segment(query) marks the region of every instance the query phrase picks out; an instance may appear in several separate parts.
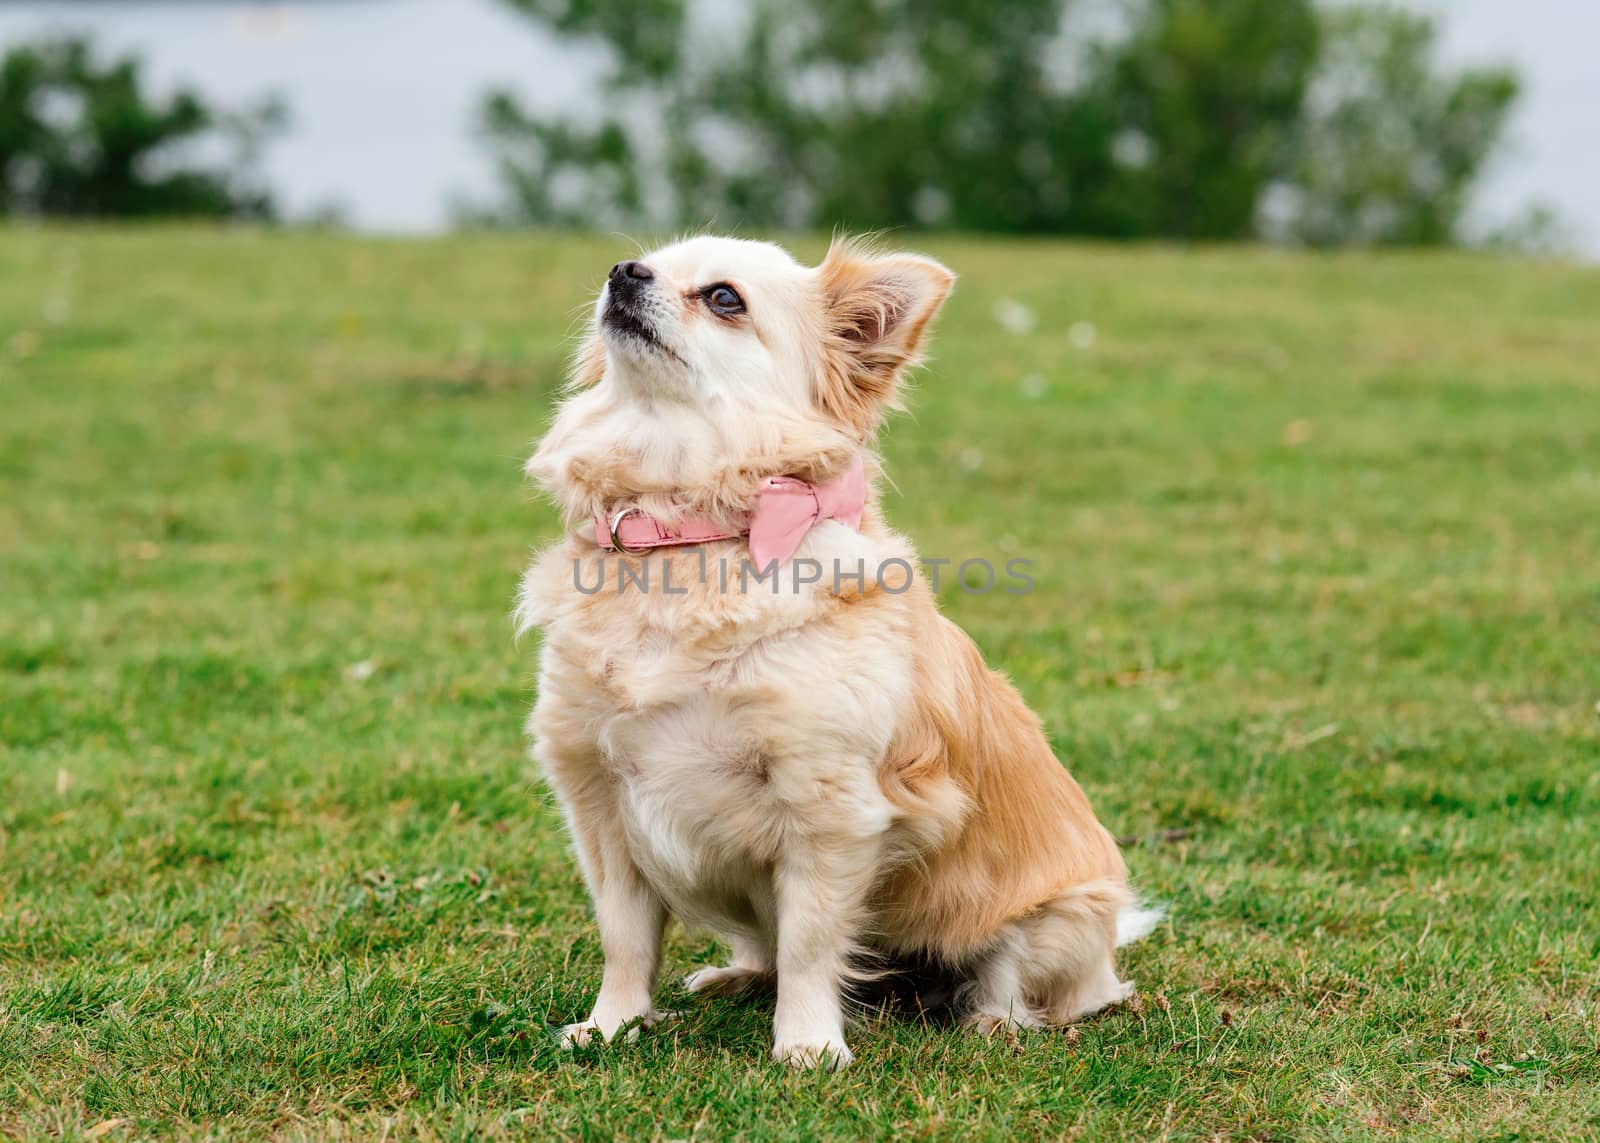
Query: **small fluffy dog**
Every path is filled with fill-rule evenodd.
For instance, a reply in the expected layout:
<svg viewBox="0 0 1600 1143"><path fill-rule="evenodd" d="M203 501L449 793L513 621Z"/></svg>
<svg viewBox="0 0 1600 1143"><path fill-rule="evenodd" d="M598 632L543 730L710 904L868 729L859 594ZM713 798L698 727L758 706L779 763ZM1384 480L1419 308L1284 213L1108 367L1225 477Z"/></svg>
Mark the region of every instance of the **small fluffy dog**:
<svg viewBox="0 0 1600 1143"><path fill-rule="evenodd" d="M576 1045L659 1019L653 997L667 917L711 929L732 947L730 963L690 974L690 992L728 993L776 979L775 1058L799 1066L847 1064L842 989L864 964L935 963L962 981L963 1022L982 1029L1070 1022L1128 997L1113 950L1150 930L1158 914L1135 903L1118 848L1009 681L986 667L972 640L940 614L908 540L888 527L877 507L875 435L955 278L935 260L836 242L820 266L804 267L775 245L699 236L612 267L565 401L526 469L561 506L567 534L526 572L517 611L520 628L544 630L538 696L529 724L537 758L564 811L595 909L606 964L591 1015L563 1032Z"/></svg>

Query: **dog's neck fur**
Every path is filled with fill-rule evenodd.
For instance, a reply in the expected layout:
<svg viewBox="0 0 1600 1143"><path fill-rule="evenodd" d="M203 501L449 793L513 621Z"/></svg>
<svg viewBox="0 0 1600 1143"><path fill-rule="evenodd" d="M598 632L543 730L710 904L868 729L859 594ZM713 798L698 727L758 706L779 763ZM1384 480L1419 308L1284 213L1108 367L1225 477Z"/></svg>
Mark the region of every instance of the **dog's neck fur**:
<svg viewBox="0 0 1600 1143"><path fill-rule="evenodd" d="M633 505L667 523L691 516L718 525L736 526L747 512L762 480L775 475L795 476L813 483L825 483L839 476L857 455L865 459L869 476L868 504L876 501L870 478L878 472L878 460L872 445L818 415L775 415L770 409L757 416L741 411L644 398L608 377L567 399L525 469L555 500L570 531L580 529L619 506Z"/></svg>

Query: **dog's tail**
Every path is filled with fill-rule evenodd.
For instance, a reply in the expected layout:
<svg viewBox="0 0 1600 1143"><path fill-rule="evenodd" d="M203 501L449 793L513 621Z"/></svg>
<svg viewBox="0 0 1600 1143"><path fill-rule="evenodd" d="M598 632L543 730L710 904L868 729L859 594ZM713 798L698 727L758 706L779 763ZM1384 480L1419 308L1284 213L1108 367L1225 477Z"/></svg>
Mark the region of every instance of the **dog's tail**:
<svg viewBox="0 0 1600 1143"><path fill-rule="evenodd" d="M1135 942L1149 935L1166 916L1166 908L1132 899L1119 910L1116 918L1115 945L1119 948Z"/></svg>

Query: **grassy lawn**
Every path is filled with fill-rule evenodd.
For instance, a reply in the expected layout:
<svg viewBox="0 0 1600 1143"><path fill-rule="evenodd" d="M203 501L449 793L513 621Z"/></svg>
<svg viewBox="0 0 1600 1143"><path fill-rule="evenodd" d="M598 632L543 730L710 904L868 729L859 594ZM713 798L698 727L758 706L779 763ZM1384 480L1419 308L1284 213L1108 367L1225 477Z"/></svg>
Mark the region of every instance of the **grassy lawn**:
<svg viewBox="0 0 1600 1143"><path fill-rule="evenodd" d="M1067 1031L982 1040L906 1019L868 1018L853 1037L858 1063L841 1075L793 1075L768 1062L770 1001L692 1001L675 980L714 951L702 935L674 933L661 996L684 1016L633 1044L560 1053L546 1025L583 1016L598 982L599 944L557 819L523 755L534 648L514 645L507 613L521 565L555 525L518 473L558 385L576 313L624 246L619 240L483 236L423 244L180 230L42 230L0 236L0 1136L848 1138L1233 1137L1594 1138L1600 1117L1600 272L1451 256L1344 257L940 241L926 245L963 274L912 403L888 436L893 518L928 554L1033 560L1032 595L944 593L946 608L1020 685L1127 851L1139 886L1172 906L1172 919L1128 958L1142 1001ZM1031 307L1035 329L1009 332L996 304Z"/></svg>

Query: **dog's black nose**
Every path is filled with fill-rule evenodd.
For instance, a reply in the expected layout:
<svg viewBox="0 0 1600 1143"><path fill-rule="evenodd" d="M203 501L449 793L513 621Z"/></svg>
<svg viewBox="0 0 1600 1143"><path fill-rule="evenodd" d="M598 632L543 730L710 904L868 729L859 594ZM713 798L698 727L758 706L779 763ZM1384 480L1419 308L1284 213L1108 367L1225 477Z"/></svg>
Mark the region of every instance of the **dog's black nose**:
<svg viewBox="0 0 1600 1143"><path fill-rule="evenodd" d="M609 276L612 283L619 287L633 287L640 283L653 279L654 273L645 263L635 260L618 262L612 269Z"/></svg>

